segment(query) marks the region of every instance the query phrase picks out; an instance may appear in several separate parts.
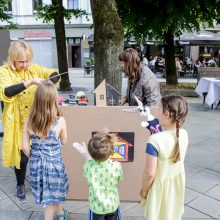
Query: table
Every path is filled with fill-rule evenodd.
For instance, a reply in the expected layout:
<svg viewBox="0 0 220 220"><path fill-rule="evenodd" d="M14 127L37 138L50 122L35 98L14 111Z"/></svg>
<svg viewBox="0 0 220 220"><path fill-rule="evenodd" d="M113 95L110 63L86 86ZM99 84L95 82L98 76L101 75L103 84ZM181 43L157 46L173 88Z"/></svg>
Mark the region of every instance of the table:
<svg viewBox="0 0 220 220"><path fill-rule="evenodd" d="M199 82L195 90L195 92L201 96L202 97L204 97L204 100L203 105L205 101L212 109L213 107L214 102L220 98L220 78L210 78L202 77Z"/></svg>

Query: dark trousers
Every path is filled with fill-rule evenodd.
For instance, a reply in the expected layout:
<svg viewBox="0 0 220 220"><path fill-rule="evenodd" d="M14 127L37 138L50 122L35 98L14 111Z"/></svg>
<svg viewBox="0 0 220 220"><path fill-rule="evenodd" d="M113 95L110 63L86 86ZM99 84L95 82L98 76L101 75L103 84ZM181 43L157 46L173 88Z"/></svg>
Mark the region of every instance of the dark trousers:
<svg viewBox="0 0 220 220"><path fill-rule="evenodd" d="M115 212L107 214L99 214L93 213L89 208L89 213L88 220L121 220L119 208L115 211Z"/></svg>
<svg viewBox="0 0 220 220"><path fill-rule="evenodd" d="M20 169L16 169L18 168L14 167L16 177L17 183L18 186L23 185L24 185L25 178L26 174L27 164L29 159L28 158L23 152L22 150L21 153L21 158L20 165Z"/></svg>
<svg viewBox="0 0 220 220"><path fill-rule="evenodd" d="M4 102L1 101L1 107L3 113L4 106Z"/></svg>

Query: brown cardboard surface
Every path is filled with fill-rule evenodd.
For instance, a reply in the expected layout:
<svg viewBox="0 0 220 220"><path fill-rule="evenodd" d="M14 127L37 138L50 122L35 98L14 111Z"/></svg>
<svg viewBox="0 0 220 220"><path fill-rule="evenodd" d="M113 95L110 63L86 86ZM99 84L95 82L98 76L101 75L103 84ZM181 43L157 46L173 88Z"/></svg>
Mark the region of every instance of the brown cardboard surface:
<svg viewBox="0 0 220 220"><path fill-rule="evenodd" d="M83 176L83 164L85 159L77 150L72 147L73 142L77 142L82 143L83 141L87 144L89 140L92 136L92 132L101 131L106 128L111 132L134 132L134 162L122 162L124 177L123 181L119 184L120 200L123 201L139 201L140 199L139 193L141 185L143 171L145 164L145 150L147 139L149 135L149 131L140 125L141 121L146 120L146 117L142 117L137 113L125 112L121 109L130 108L135 108L133 107L117 106L113 107L81 106L63 106L62 109L67 123L68 141L63 150L63 156L69 179L70 187L67 199L87 200L88 196L88 189L86 180ZM151 114L156 115L158 108L151 108Z"/></svg>

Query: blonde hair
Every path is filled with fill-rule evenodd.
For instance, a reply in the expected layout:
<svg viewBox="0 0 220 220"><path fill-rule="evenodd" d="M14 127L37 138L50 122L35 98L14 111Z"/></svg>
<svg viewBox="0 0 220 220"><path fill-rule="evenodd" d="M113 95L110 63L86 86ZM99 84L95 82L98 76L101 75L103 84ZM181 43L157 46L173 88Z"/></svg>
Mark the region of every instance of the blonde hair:
<svg viewBox="0 0 220 220"><path fill-rule="evenodd" d="M27 68L27 69L30 68L33 57L33 53L32 49L29 44L25 43L27 42L21 41L20 40L18 41L13 42L8 51L8 55L7 62L10 67L12 70L16 70L15 63L15 61L28 61Z"/></svg>
<svg viewBox="0 0 220 220"><path fill-rule="evenodd" d="M106 132L97 132L90 140L88 144L88 149L89 153L94 160L99 161L103 161L107 160L110 156L114 154L114 143L117 139L115 134Z"/></svg>
<svg viewBox="0 0 220 220"><path fill-rule="evenodd" d="M32 106L29 117L28 126L29 130L31 131L40 137L46 137L52 124L54 123L57 117L61 115L61 111L59 106L58 103L58 94L57 90L55 86L51 81L47 80L40 84L37 88Z"/></svg>
<svg viewBox="0 0 220 220"><path fill-rule="evenodd" d="M176 144L175 148L171 157L174 163L175 163L180 160L180 155L179 136L179 130L183 123L184 123L186 116L188 112L188 105L184 97L177 95L166 95L168 96L164 96L161 100L163 111L164 114L166 110L167 111L168 111L170 115L171 120L176 123Z"/></svg>

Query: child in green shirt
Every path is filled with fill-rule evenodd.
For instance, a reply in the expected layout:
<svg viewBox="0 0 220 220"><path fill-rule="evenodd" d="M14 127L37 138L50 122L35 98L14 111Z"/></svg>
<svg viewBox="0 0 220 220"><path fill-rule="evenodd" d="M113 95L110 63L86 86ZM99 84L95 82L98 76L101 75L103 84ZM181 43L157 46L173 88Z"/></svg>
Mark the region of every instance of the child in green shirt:
<svg viewBox="0 0 220 220"><path fill-rule="evenodd" d="M88 151L92 159L86 161L83 168L83 174L86 178L88 183L89 191L89 209L88 220L98 220L102 219L115 220L120 220L119 204L120 204L119 194L117 186L119 182L123 179L123 173L122 168L120 162L114 161L109 158L114 152L114 147L113 143L115 142L116 138L115 134L111 134L106 132L98 132L89 140L88 147Z"/></svg>

